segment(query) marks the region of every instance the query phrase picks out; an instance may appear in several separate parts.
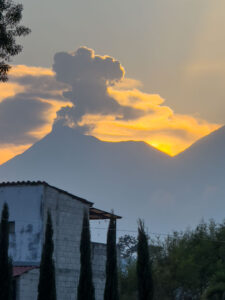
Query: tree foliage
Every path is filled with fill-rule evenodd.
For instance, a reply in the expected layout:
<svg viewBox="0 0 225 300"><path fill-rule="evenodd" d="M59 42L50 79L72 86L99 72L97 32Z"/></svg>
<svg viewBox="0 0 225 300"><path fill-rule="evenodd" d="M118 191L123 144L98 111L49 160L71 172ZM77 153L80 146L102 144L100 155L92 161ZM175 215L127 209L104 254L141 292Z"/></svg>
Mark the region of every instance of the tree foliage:
<svg viewBox="0 0 225 300"><path fill-rule="evenodd" d="M107 236L107 251L106 272L106 279L104 295L104 300L119 300L118 281L117 256L116 237L116 219L112 216L109 224Z"/></svg>
<svg viewBox="0 0 225 300"><path fill-rule="evenodd" d="M137 298L137 282L136 263L136 259L133 259L126 264L125 267L120 269L119 276L120 297L121 300L136 300Z"/></svg>
<svg viewBox="0 0 225 300"><path fill-rule="evenodd" d="M225 222L217 225L212 219L209 223L201 222L196 228L182 232L175 232L163 239L152 240L149 249L151 256L154 287L154 300L207 300L225 300ZM123 276L121 280L121 295L125 296L130 293L128 286L129 281L134 286L132 273L128 272L130 267L129 264L123 272ZM126 284L123 283L125 279Z"/></svg>
<svg viewBox="0 0 225 300"><path fill-rule="evenodd" d="M126 260L128 263L135 258L137 250L137 240L134 236L128 235L127 234L119 238L118 245L118 246L120 253L121 258Z"/></svg>
<svg viewBox="0 0 225 300"><path fill-rule="evenodd" d="M94 300L95 298L95 293L92 276L91 252L90 237L89 219L87 211L84 212L82 230L81 234L80 253L80 273L77 298L79 300Z"/></svg>
<svg viewBox="0 0 225 300"><path fill-rule="evenodd" d="M24 26L20 25L20 22L22 18L23 5L19 4L15 4L12 0L0 0L0 81L8 81L8 72L10 68L9 64L11 57L16 55L22 51L22 46L16 43L16 37L24 36L30 33L30 29Z"/></svg>
<svg viewBox="0 0 225 300"><path fill-rule="evenodd" d="M209 285L203 295L201 299L204 300L224 300L225 298L225 271L223 270L219 270L221 271L218 271L213 275L211 280L210 281Z"/></svg>
<svg viewBox="0 0 225 300"><path fill-rule="evenodd" d="M137 245L137 241L136 237L129 235L125 235L120 237L118 242L118 246L120 257L119 283L120 297L121 300L136 300L137 298L137 284L136 267Z"/></svg>
<svg viewBox="0 0 225 300"><path fill-rule="evenodd" d="M215 273L225 268L225 243L220 241L225 241L225 224L217 225L212 221L207 224L203 222L198 225L194 230L189 230L179 233L175 232L164 241L162 247L163 249L159 255L154 267L155 267L155 271L156 283L158 287L157 290L164 291L164 293L168 295L168 299L194 299L200 299L207 288Z"/></svg>
<svg viewBox="0 0 225 300"><path fill-rule="evenodd" d="M13 299L12 298L12 262L8 255L9 241L9 221L8 223L9 216L8 205L5 203L3 207L1 218L0 231L0 299L9 300Z"/></svg>
<svg viewBox="0 0 225 300"><path fill-rule="evenodd" d="M150 258L149 254L148 237L145 231L144 222L140 220L139 219L138 234L137 256L137 277L138 299L141 300L149 300L153 299L153 285L152 274Z"/></svg>
<svg viewBox="0 0 225 300"><path fill-rule="evenodd" d="M43 245L41 261L40 268L40 272L38 288L38 300L56 300L56 294L55 273L55 269L53 255L54 250L53 235L53 231L51 215L49 211L48 211L46 227L45 234L45 240Z"/></svg>

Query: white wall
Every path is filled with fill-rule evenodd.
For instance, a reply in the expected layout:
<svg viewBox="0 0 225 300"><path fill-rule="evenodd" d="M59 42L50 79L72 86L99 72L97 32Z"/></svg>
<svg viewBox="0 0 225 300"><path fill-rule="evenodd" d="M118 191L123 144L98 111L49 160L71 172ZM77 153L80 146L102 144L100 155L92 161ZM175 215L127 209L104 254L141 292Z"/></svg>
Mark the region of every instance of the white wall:
<svg viewBox="0 0 225 300"><path fill-rule="evenodd" d="M42 231L42 211L43 185L13 185L9 186L0 187L0 211L2 211L3 204L4 202L8 203L9 209L9 221L15 221L15 234L10 235L10 241L9 254L12 256L14 263L18 262L26 264L39 263L41 255Z"/></svg>

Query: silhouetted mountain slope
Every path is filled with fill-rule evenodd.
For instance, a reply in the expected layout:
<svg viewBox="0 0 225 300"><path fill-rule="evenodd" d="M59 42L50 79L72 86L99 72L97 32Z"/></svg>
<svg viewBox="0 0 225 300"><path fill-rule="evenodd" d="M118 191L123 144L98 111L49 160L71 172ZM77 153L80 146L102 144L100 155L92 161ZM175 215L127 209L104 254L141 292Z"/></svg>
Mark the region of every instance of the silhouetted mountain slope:
<svg viewBox="0 0 225 300"><path fill-rule="evenodd" d="M202 138L185 151L174 158L174 166L177 170L177 172L181 173L181 170L185 168L186 172L185 173L191 177L194 182L198 185L201 179L206 183L211 185L214 184L224 184L225 180L225 126Z"/></svg>
<svg viewBox="0 0 225 300"><path fill-rule="evenodd" d="M199 140L183 152L178 155L175 157L176 159L195 160L197 159L199 161L201 155L202 160L206 163L209 158L214 159L213 162L217 162L219 157L223 157L224 159L225 151L225 125L217 130Z"/></svg>
<svg viewBox="0 0 225 300"><path fill-rule="evenodd" d="M0 181L25 180L44 180L51 184L94 202L97 207L109 210L114 207L116 213L124 216L121 227L131 229L136 228L136 220L140 217L145 219L150 231L156 231L167 232L172 229L179 229L200 221L202 217L208 218L213 217L220 219L224 217L225 205L225 126L199 141L177 157L172 158L142 142L125 142L113 143L103 142L93 137L83 135L75 129L56 127L52 132L25 152L9 161L0 167Z"/></svg>

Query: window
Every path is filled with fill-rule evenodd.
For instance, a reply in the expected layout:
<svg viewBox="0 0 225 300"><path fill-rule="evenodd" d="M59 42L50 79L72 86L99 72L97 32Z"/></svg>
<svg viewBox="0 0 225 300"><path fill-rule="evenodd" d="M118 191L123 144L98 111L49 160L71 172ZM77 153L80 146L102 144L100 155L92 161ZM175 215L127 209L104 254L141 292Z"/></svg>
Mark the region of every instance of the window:
<svg viewBox="0 0 225 300"><path fill-rule="evenodd" d="M9 224L9 234L15 234L15 221L10 221Z"/></svg>

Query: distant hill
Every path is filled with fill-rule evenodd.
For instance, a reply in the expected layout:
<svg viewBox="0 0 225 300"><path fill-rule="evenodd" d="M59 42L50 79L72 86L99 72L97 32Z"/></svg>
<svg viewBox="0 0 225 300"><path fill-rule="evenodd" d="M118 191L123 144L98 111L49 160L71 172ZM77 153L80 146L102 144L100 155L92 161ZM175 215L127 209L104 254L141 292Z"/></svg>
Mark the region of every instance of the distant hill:
<svg viewBox="0 0 225 300"><path fill-rule="evenodd" d="M65 127L56 127L53 131L22 154L15 157L0 167L0 181L25 180L44 180L51 184L95 202L96 207L108 210L114 208L116 212L124 217L120 224L120 228L131 230L136 229L136 221L138 217L144 218L150 231L167 232L173 229L180 229L197 222L203 217L207 218L214 217L219 220L225 216L225 164L225 126L197 142L184 152L176 157L170 157L143 142L125 142L111 143L101 141L91 136L86 136L73 129Z"/></svg>

